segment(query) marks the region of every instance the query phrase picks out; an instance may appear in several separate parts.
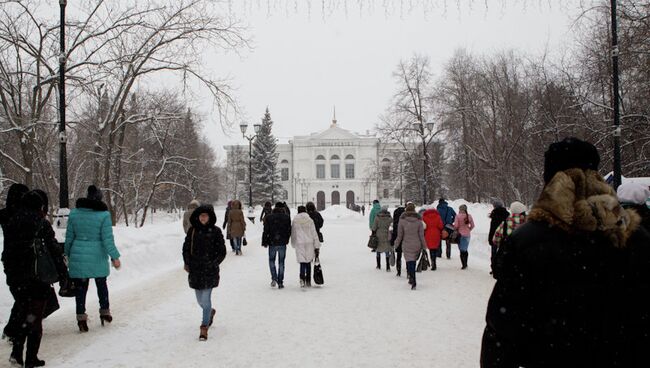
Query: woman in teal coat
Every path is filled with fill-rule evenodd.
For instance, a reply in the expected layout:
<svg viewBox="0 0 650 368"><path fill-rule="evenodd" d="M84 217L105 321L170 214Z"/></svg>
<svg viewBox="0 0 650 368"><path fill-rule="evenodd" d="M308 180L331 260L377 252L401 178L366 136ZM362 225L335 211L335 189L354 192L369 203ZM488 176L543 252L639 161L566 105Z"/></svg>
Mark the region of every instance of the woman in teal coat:
<svg viewBox="0 0 650 368"><path fill-rule="evenodd" d="M69 274L76 288L76 310L78 325L81 332L88 332L87 317L85 303L90 278L95 279L100 307L100 320L102 325L106 322L113 322L109 307L109 300L108 289L106 280L110 272L108 260L109 256L113 265L117 270L120 266L120 254L114 243L111 217L106 204L102 202L102 193L92 184L88 189L87 198L78 199L76 203L77 208L72 210L68 220L65 245L65 254L68 258Z"/></svg>

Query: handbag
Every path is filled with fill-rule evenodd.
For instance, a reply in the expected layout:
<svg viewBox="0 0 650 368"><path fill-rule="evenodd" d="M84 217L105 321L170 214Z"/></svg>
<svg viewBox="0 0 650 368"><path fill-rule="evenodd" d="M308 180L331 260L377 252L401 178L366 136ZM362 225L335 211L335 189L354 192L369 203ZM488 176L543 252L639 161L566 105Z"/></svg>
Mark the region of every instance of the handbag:
<svg viewBox="0 0 650 368"><path fill-rule="evenodd" d="M244 246L248 246L246 245L248 244L246 238L244 237L242 241L242 245Z"/></svg>
<svg viewBox="0 0 650 368"><path fill-rule="evenodd" d="M35 278L40 281L46 284L52 284L58 281L59 277L53 258L43 239L37 236L43 226L41 224L35 233L32 245L35 258L34 268Z"/></svg>
<svg viewBox="0 0 650 368"><path fill-rule="evenodd" d="M319 232L317 233L319 242L322 243L324 242L323 236L321 232Z"/></svg>
<svg viewBox="0 0 650 368"><path fill-rule="evenodd" d="M314 262L314 266L313 277L315 284L319 285L323 285L324 283L323 275L322 270L319 259L320 258L316 257Z"/></svg>
<svg viewBox="0 0 650 368"><path fill-rule="evenodd" d="M43 319L47 318L50 315L59 309L60 309L60 305L59 305L57 296L54 288L53 287L49 287L49 289L46 293L46 302L44 308Z"/></svg>
<svg viewBox="0 0 650 368"><path fill-rule="evenodd" d="M430 263L428 259L427 253L424 249L423 251L422 249L421 254L417 265L416 272L420 272L429 268L430 264Z"/></svg>
<svg viewBox="0 0 650 368"><path fill-rule="evenodd" d="M369 239L368 244L367 246L372 249L377 249L378 245L378 239L376 234L377 233L373 231L370 236Z"/></svg>
<svg viewBox="0 0 650 368"><path fill-rule="evenodd" d="M77 289L73 279L68 278L60 282L60 288L58 294L59 296L64 297L75 297Z"/></svg>
<svg viewBox="0 0 650 368"><path fill-rule="evenodd" d="M391 250L390 252L389 259L389 263L391 267L394 267L396 263L396 261L395 252Z"/></svg>

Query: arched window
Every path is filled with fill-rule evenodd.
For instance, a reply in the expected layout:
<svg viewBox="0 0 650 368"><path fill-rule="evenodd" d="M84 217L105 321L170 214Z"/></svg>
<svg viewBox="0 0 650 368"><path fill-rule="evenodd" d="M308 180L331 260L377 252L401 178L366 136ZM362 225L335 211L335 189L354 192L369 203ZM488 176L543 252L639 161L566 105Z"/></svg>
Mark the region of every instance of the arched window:
<svg viewBox="0 0 650 368"><path fill-rule="evenodd" d="M322 155L318 155L316 158L316 178L319 179L325 179L325 157Z"/></svg>
<svg viewBox="0 0 650 368"><path fill-rule="evenodd" d="M280 168L281 180L284 181L288 181L289 179L289 172L288 161L285 159L280 162Z"/></svg>
<svg viewBox="0 0 650 368"><path fill-rule="evenodd" d="M383 158L381 164L381 170L382 180L389 180L391 176L391 163L390 159L386 158Z"/></svg>
<svg viewBox="0 0 650 368"><path fill-rule="evenodd" d="M332 155L330 159L330 175L332 179L340 179L340 159L338 155Z"/></svg>
<svg viewBox="0 0 650 368"><path fill-rule="evenodd" d="M345 159L345 173L346 179L354 179L355 177L355 160L353 155L349 154L348 154Z"/></svg>
<svg viewBox="0 0 650 368"><path fill-rule="evenodd" d="M281 161L281 164L288 164L289 163L288 160L285 159Z"/></svg>
<svg viewBox="0 0 650 368"><path fill-rule="evenodd" d="M339 156L337 155L332 155L330 159L330 160L334 161L332 160L340 160Z"/></svg>
<svg viewBox="0 0 650 368"><path fill-rule="evenodd" d="M387 188L383 190L383 198L389 198L389 188L388 190Z"/></svg>

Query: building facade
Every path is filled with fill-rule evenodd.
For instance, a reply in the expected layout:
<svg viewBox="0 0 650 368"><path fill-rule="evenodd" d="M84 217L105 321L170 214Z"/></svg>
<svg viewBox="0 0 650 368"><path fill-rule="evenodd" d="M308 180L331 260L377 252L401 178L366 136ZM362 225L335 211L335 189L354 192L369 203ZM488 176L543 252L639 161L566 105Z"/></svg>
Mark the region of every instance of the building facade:
<svg viewBox="0 0 650 368"><path fill-rule="evenodd" d="M333 205L339 205L351 208L355 205L367 205L375 199L379 199L384 204L394 205L400 203L401 192L399 176L394 180L395 166L400 150L395 146L383 144L377 136L357 134L339 127L335 118L328 129L305 136L295 136L287 144L277 144L278 162L278 170L284 190L284 199L289 204L296 206L312 201L321 210ZM248 150L246 145L225 146L228 156ZM248 188L248 178L238 175L238 185ZM234 161L229 157L228 162Z"/></svg>

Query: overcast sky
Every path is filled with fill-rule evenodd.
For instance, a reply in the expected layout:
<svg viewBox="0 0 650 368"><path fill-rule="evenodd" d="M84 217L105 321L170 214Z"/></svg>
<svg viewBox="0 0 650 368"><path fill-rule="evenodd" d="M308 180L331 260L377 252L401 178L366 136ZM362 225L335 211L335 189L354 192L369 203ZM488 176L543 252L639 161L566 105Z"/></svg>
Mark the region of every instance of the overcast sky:
<svg viewBox="0 0 650 368"><path fill-rule="evenodd" d="M232 0L232 11L248 24L254 48L239 55L226 55L208 50L204 59L214 75L232 77L238 100L243 109L243 119L251 124L260 120L268 105L274 121L274 134L283 140L329 128L334 104L339 125L343 128L359 132L373 129L395 89L392 73L400 59L407 59L415 53L429 55L434 76L440 75L442 67L457 48L465 48L474 53L483 54L511 48L534 54L542 54L546 49L556 52L566 49L573 40L569 24L576 18L578 1L543 1L489 0L487 9L484 1L389 1L362 1L366 6L361 10L355 0L326 2L326 14L322 13L321 1ZM213 119L208 118L205 133L223 158L221 147L226 144L245 144L237 126L228 138ZM200 107L201 112L209 116L211 109L208 98Z"/></svg>

